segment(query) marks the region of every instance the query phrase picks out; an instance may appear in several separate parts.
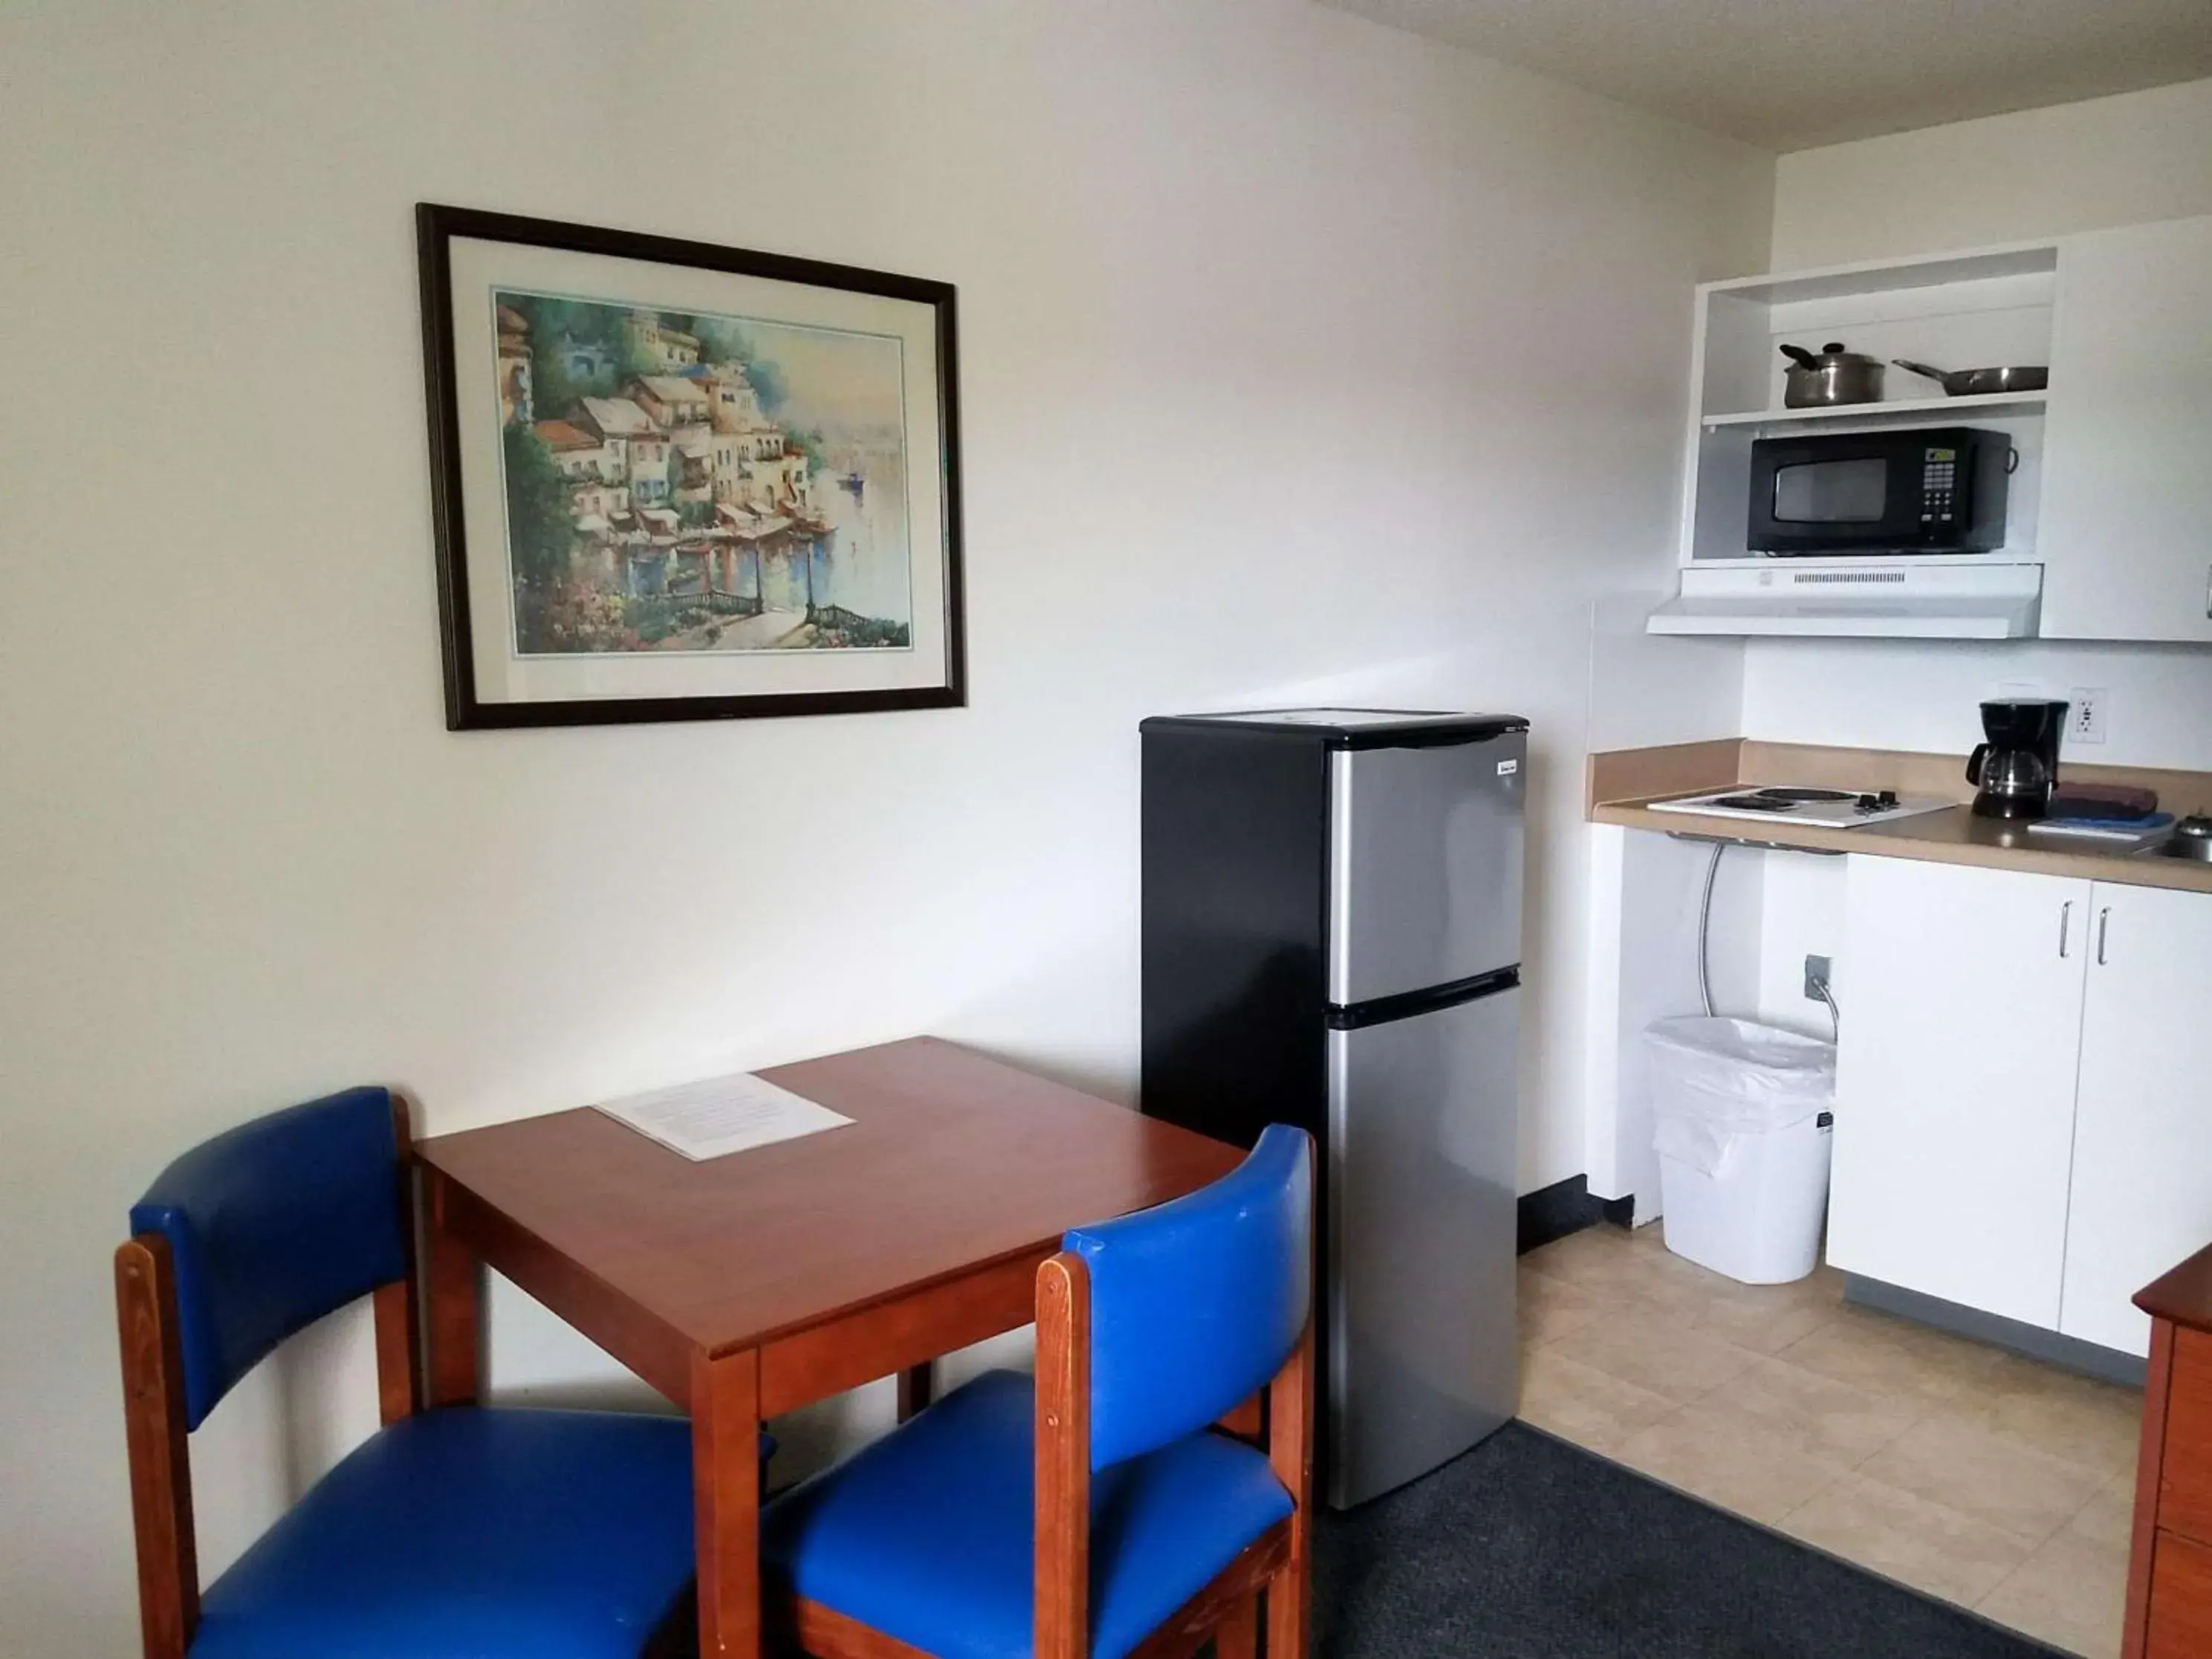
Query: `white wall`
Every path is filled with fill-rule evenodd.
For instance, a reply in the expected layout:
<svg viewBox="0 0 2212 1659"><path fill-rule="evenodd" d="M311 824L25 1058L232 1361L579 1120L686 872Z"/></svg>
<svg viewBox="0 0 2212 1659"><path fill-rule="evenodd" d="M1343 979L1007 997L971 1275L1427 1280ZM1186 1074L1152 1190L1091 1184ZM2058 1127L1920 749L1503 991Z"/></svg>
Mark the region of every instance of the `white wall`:
<svg viewBox="0 0 2212 1659"><path fill-rule="evenodd" d="M1315 694L1523 711L1537 731L1524 1184L1579 1170L1577 842L1593 596L1665 581L1692 283L1764 263L1771 161L1537 79L1297 1L763 4L301 6L18 5L1 18L0 214L10 395L0 402L0 1141L7 1163L1 1652L121 1655L134 1626L107 1262L131 1198L171 1154L256 1110L365 1078L406 1087L437 1132L667 1079L932 1030L1126 1098L1136 1070L1136 720L1146 713ZM451 736L441 728L410 210L422 198L673 233L950 278L961 286L973 701L968 711L819 720ZM225 1405L195 1454L210 1567L372 1419L367 1352L358 1319L314 1334ZM592 1379L605 1364L516 1297L494 1306L494 1374L507 1386ZM641 882L640 861L712 878Z"/></svg>
<svg viewBox="0 0 2212 1659"><path fill-rule="evenodd" d="M1908 641L1754 641L1747 653L1744 696L1745 735L1764 739L1965 754L1981 737L1978 702L1997 696L2069 697L2077 687L2105 690L2107 740L2100 746L2068 741L2063 756L2089 763L2212 770L2212 651L2187 647L2103 647L2058 642L1917 644Z"/></svg>
<svg viewBox="0 0 2212 1659"><path fill-rule="evenodd" d="M2044 236L2212 212L2212 81L2199 82L1800 152L1779 159L1771 269L1784 270ZM1747 652L1743 728L1748 736L1793 741L1963 752L1979 737L1975 703L1993 694L2066 696L2076 686L2108 690L2108 740L2102 748L2075 748L2077 757L2108 763L2212 769L2212 652L2180 648L2060 644L1996 646L1869 641L1753 641Z"/></svg>
<svg viewBox="0 0 2212 1659"><path fill-rule="evenodd" d="M1600 752L1737 738L1741 732L1744 683L1744 654L1742 641L1650 635L1645 626L1652 611L1674 595L1672 588L1605 596L1592 605L1591 674L1588 742L1592 751Z"/></svg>
<svg viewBox="0 0 2212 1659"><path fill-rule="evenodd" d="M1778 160L1771 270L1786 270L2212 213L2212 79L1797 151Z"/></svg>

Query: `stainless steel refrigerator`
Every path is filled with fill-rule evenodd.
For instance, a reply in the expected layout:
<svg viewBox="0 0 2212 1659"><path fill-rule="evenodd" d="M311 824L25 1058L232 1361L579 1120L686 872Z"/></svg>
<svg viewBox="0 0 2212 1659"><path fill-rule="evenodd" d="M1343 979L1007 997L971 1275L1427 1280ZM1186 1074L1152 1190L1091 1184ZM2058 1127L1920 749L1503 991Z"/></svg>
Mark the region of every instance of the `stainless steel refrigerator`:
<svg viewBox="0 0 2212 1659"><path fill-rule="evenodd" d="M1341 1509L1364 1501L1437 1468L1508 1420L1517 1405L1515 1309L1516 1161L1527 722L1516 717L1324 708L1151 719L1142 723L1142 1110L1246 1146L1271 1121L1295 1122L1320 1145L1317 1468L1328 1503Z"/></svg>

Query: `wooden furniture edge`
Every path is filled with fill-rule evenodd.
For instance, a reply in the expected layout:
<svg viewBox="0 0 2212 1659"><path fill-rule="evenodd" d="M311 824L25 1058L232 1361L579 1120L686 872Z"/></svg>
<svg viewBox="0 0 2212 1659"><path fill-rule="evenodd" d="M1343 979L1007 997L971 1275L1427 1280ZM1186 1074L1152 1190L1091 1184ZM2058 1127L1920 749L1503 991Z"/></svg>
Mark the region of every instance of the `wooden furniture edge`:
<svg viewBox="0 0 2212 1659"><path fill-rule="evenodd" d="M2136 1306L2156 1322L2164 1322L2212 1334L2212 1246L2206 1246L2140 1291L2132 1299Z"/></svg>
<svg viewBox="0 0 2212 1659"><path fill-rule="evenodd" d="M786 1634L794 1638L800 1652L815 1659L935 1659L933 1656L903 1643L821 1603L799 1598L791 1605Z"/></svg>
<svg viewBox="0 0 2212 1659"><path fill-rule="evenodd" d="M1033 1659L1086 1659L1089 1644L1088 1571L1091 1444L1089 1416L1090 1322L1088 1269L1079 1255L1061 1251L1037 1267L1035 1283L1036 1327Z"/></svg>
<svg viewBox="0 0 2212 1659"><path fill-rule="evenodd" d="M168 1243L160 1233L146 1233L124 1242L114 1254L114 1272L142 1641L144 1659L183 1659L198 1620L199 1589L180 1340Z"/></svg>
<svg viewBox="0 0 2212 1659"><path fill-rule="evenodd" d="M759 1652L763 1601L759 1587L759 1364L753 1351L714 1358L694 1350L689 1363L693 1456L693 1491L700 1654L751 1656Z"/></svg>
<svg viewBox="0 0 2212 1659"><path fill-rule="evenodd" d="M1261 1449L1265 1449L1267 1389L1263 1389L1225 1413L1213 1425L1218 1431Z"/></svg>
<svg viewBox="0 0 2212 1659"><path fill-rule="evenodd" d="M2122 1659L2143 1659L2148 1651L2151 1586L2157 1539L2157 1523L2172 1370L2174 1327L2168 1320L2154 1318L2142 1418L2123 1630Z"/></svg>
<svg viewBox="0 0 2212 1659"><path fill-rule="evenodd" d="M481 1388L483 1335L483 1267L476 1252L451 1229L454 1188L441 1173L425 1164L421 1170L423 1211L423 1296L427 1350L426 1400L433 1407L477 1404Z"/></svg>
<svg viewBox="0 0 2212 1659"><path fill-rule="evenodd" d="M1246 1613L1247 1624L1237 1624L1238 1608L1256 1609L1256 1598L1271 1577L1280 1572L1290 1554L1290 1522L1282 1521L1266 1531L1131 1652L1127 1659L1186 1659L1201 1649L1210 1636L1217 1642L1218 1659L1253 1659L1257 1635L1256 1620ZM795 1597L780 1624L804 1653L817 1659L932 1659L932 1656L824 1605Z"/></svg>
<svg viewBox="0 0 2212 1659"><path fill-rule="evenodd" d="M901 1379L902 1405L918 1410L911 1373L950 1352L1030 1323L1035 1316L1036 1274L1051 1249L1036 1248L940 1279L760 1342L763 1416L773 1417L895 1372Z"/></svg>
<svg viewBox="0 0 2212 1659"><path fill-rule="evenodd" d="M465 1322L459 1275L475 1276L475 1264L458 1259L464 1254L505 1277L633 1370L673 1404L688 1407L694 1377L690 1359L696 1346L678 1331L483 1199L447 1172L430 1164L433 1303L433 1398L437 1404L459 1403L458 1389L465 1372L472 1378L478 1370L474 1349L481 1341L481 1308L469 1309Z"/></svg>
<svg viewBox="0 0 2212 1659"><path fill-rule="evenodd" d="M1260 1659L1261 1647L1259 1612L1260 1598L1256 1593L1248 1593L1231 1601L1212 1620L1211 1632L1212 1659Z"/></svg>
<svg viewBox="0 0 2212 1659"><path fill-rule="evenodd" d="M1286 1559L1266 1590L1267 1653L1271 1656L1306 1655L1310 1640L1312 1545L1311 1534L1316 1410L1315 1323L1310 1299L1308 1316L1290 1356L1267 1389L1267 1448L1272 1471L1292 1498Z"/></svg>
<svg viewBox="0 0 2212 1659"><path fill-rule="evenodd" d="M1278 1522L1248 1545L1217 1576L1182 1604L1167 1620L1131 1650L1127 1659L1183 1659L1197 1651L1240 1607L1255 1611L1262 1591L1284 1572L1291 1557L1293 1519ZM1275 1648L1271 1634L1269 1654L1300 1654L1303 1650Z"/></svg>
<svg viewBox="0 0 2212 1659"><path fill-rule="evenodd" d="M410 1118L407 1102L395 1090L390 1095L398 1164L395 1198L401 1220L403 1274L398 1281L376 1288L372 1294L380 1423L387 1426L420 1410L423 1402L422 1343L419 1295L416 1186Z"/></svg>

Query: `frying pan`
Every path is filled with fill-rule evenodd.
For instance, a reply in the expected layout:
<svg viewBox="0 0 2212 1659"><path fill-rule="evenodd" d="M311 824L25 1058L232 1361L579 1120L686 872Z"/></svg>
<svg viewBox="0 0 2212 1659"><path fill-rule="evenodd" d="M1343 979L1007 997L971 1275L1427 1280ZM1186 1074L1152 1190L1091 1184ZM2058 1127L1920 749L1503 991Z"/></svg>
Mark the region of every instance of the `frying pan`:
<svg viewBox="0 0 2212 1659"><path fill-rule="evenodd" d="M1912 361L1899 359L1892 362L1911 373L1940 382L1948 397L2041 391L2048 387L2049 371L2047 366L2021 366L1983 368L1948 372Z"/></svg>

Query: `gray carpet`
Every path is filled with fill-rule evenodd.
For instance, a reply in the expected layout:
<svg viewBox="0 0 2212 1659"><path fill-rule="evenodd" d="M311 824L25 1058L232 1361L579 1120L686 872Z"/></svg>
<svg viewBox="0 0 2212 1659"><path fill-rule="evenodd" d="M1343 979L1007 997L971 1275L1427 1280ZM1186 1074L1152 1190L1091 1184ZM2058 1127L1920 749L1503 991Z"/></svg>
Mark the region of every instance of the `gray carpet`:
<svg viewBox="0 0 2212 1659"><path fill-rule="evenodd" d="M1620 1466L1516 1421L1437 1473L1349 1513L1318 1519L1314 1607L1316 1659L2043 1659L2057 1651L1884 1580L1647 1480Z"/></svg>

